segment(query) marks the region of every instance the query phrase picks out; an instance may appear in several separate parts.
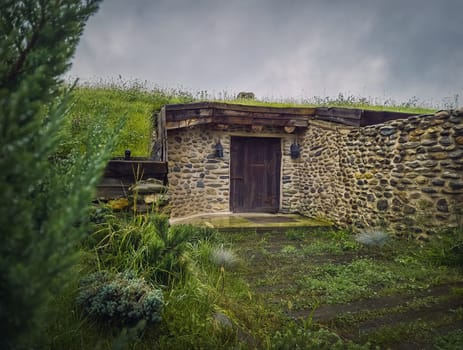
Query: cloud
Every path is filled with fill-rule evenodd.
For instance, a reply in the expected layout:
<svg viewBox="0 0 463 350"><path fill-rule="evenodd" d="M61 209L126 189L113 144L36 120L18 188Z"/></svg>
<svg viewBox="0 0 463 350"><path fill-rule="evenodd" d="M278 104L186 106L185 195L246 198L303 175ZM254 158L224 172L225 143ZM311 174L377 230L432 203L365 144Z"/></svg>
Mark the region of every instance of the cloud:
<svg viewBox="0 0 463 350"><path fill-rule="evenodd" d="M282 1L270 0L196 0L133 1L111 0L103 3L99 12L90 20L79 45L70 74L84 79L121 76L146 80L159 85L174 87L180 85L196 90L237 92L243 90L252 90L260 97L268 96L293 98L330 95L334 96L340 92L359 96L390 97L403 101L413 96L439 102L445 97L463 93L463 31L460 24L463 2L459 0L387 0L305 0Z"/></svg>

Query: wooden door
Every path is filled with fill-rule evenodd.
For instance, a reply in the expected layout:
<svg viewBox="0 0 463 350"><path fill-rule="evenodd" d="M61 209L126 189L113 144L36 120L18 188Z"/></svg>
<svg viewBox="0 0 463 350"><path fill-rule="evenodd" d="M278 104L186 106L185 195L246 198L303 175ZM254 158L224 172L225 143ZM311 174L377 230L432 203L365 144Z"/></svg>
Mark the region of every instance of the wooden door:
<svg viewBox="0 0 463 350"><path fill-rule="evenodd" d="M279 211L280 189L281 139L273 138L239 137L232 137L231 142L231 160L230 207L233 212L275 212Z"/></svg>

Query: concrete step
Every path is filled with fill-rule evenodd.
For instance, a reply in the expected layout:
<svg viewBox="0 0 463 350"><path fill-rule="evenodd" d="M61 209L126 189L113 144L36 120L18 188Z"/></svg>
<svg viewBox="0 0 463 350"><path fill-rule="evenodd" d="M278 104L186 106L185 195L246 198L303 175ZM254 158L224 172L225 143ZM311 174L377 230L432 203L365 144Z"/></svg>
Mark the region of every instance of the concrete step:
<svg viewBox="0 0 463 350"><path fill-rule="evenodd" d="M248 232L257 233L272 232L277 233L284 232L291 229L315 229L328 228L333 227L331 223L325 221L309 218L295 214L289 214L249 213L227 213L223 214L204 214L186 218L178 218L171 220L171 224L190 224L214 228L221 232L230 233L239 233Z"/></svg>

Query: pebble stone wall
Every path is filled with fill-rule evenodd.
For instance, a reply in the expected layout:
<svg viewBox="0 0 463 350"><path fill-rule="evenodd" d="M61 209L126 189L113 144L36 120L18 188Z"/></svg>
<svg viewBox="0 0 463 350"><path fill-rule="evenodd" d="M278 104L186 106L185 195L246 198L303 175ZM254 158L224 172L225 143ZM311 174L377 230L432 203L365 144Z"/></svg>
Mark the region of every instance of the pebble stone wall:
<svg viewBox="0 0 463 350"><path fill-rule="evenodd" d="M442 226L454 226L461 222L460 213L463 207L463 110L457 111L440 111L434 115L414 117L361 128L340 127L331 124L314 121L305 134L301 160L302 188L300 212L306 215L327 218L339 224L361 227L374 226L385 223L398 232L420 233L425 235Z"/></svg>
<svg viewBox="0 0 463 350"><path fill-rule="evenodd" d="M300 135L285 134L282 130L266 128L256 134L244 128L232 127L225 130L217 130L208 125L168 131L169 187L172 218L204 213L229 212L230 164L230 140L233 135L256 137L278 137L282 138L281 212L297 212L307 216L327 219L341 225L359 227L375 226L387 222L394 230L426 234L436 227L457 225L460 219L457 211L463 208L463 110L453 111L440 111L434 115L414 117L366 127L348 127L333 123L311 120L308 128ZM294 160L290 158L290 145L297 139L301 147L301 158ZM219 139L224 149L224 158L215 158L214 147Z"/></svg>
<svg viewBox="0 0 463 350"><path fill-rule="evenodd" d="M221 134L203 127L194 127L169 131L168 136L168 142L169 172L168 176L171 211L171 217L179 217L202 213L225 212L229 209L229 152L224 152L224 158L215 157L214 148L218 138L225 149L229 149L230 140L229 136Z"/></svg>

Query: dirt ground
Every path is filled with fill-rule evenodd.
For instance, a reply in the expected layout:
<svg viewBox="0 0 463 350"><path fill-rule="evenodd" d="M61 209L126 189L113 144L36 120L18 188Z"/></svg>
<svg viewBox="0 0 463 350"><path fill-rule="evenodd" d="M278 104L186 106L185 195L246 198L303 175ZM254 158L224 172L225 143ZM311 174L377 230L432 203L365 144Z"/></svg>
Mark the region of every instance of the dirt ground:
<svg viewBox="0 0 463 350"><path fill-rule="evenodd" d="M242 233L228 236L243 262L243 266L238 273L248 282L252 289L267 306L294 320L310 320L315 326L328 328L344 338L360 344L370 343L381 348L408 349L463 348L463 344L453 341L453 334L463 332L463 272L461 268L432 266L422 262L418 263L408 258L407 249L415 249L413 243L409 248L400 243L385 249L363 247L355 244L354 240L346 239L342 242L335 237L328 237L322 232L295 236L277 232L273 233ZM349 295L349 290L343 290L343 283L348 287L357 282L347 279L333 279L343 293L341 300L336 289L319 289L308 277L316 275L320 278L336 278L337 267L351 266L357 261L368 262L373 269L379 267L388 279L377 282L374 275L365 270L365 279L360 275L364 272L358 272L360 281L366 286L356 294ZM328 271L326 275L320 275L320 269ZM444 347L438 345L441 338L445 342Z"/></svg>

